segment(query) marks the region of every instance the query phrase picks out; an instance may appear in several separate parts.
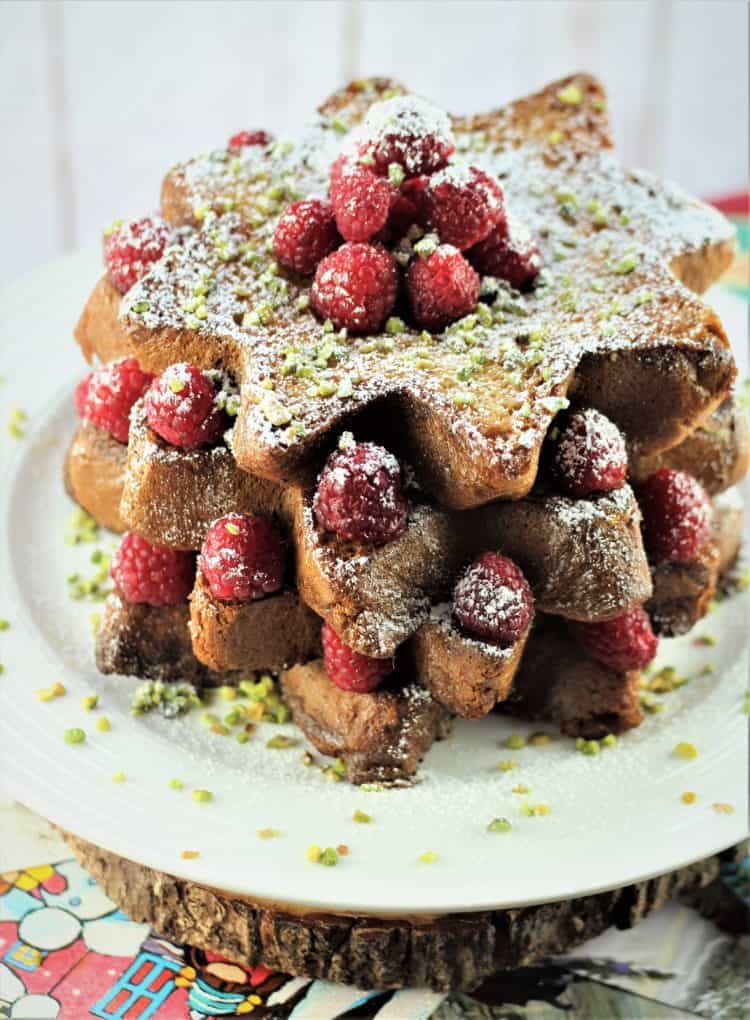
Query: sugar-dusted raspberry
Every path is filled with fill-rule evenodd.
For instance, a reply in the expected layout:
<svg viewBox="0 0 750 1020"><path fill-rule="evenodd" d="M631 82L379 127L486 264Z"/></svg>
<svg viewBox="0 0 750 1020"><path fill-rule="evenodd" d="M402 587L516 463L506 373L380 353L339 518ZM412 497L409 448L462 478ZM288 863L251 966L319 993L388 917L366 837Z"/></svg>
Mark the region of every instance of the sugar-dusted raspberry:
<svg viewBox="0 0 750 1020"><path fill-rule="evenodd" d="M499 184L478 168L464 164L456 164L447 167L434 175L429 179L420 196L420 214L426 227L436 232L443 243L452 245L461 250L467 249L488 237L491 232L505 222L503 194Z"/></svg>
<svg viewBox="0 0 750 1020"><path fill-rule="evenodd" d="M170 366L150 384L145 396L144 403L148 424L160 437L173 446L186 450L194 450L217 442L229 425L229 420L225 412L216 406L216 388L211 378L195 366L185 363L177 363Z"/></svg>
<svg viewBox="0 0 750 1020"><path fill-rule="evenodd" d="M272 141L274 136L264 130L249 131L244 130L237 133L230 138L228 144L228 148L233 149L252 146L263 146L267 145Z"/></svg>
<svg viewBox="0 0 750 1020"><path fill-rule="evenodd" d="M348 647L327 623L323 623L321 633L325 671L330 680L340 689L357 693L367 693L377 688L382 681L393 669L393 661L368 657Z"/></svg>
<svg viewBox="0 0 750 1020"><path fill-rule="evenodd" d="M638 498L643 517L642 526L645 548L654 562L666 561L687 562L696 557L710 536L712 521L712 511L709 498L703 486L691 475L683 471L664 468L658 471L647 480L638 493Z"/></svg>
<svg viewBox="0 0 750 1020"><path fill-rule="evenodd" d="M319 262L339 244L341 239L337 230L331 206L328 202L317 199L307 199L290 204L282 214L275 229L273 241L275 254L279 262L298 273L305 275L312 274Z"/></svg>
<svg viewBox="0 0 750 1020"><path fill-rule="evenodd" d="M162 256L168 240L169 232L166 224L159 216L147 216L136 220L124 221L110 229L104 236L104 261L110 281L121 293L125 293L148 272L151 268Z"/></svg>
<svg viewBox="0 0 750 1020"><path fill-rule="evenodd" d="M215 521L206 532L200 556L200 567L214 597L220 601L247 601L261 598L279 590L283 584L284 564L284 547L279 532L268 519L259 515L229 514Z"/></svg>
<svg viewBox="0 0 750 1020"><path fill-rule="evenodd" d="M577 641L589 656L618 671L640 670L646 667L655 657L659 641L653 631L648 614L640 605L627 611L617 618L607 621L591 623L570 623L570 628Z"/></svg>
<svg viewBox="0 0 750 1020"><path fill-rule="evenodd" d="M494 552L484 552L470 565L456 584L453 595L453 611L461 626L471 633L489 641L512 642L518 639L530 624L534 611L534 598L529 584L521 570L513 561Z"/></svg>
<svg viewBox="0 0 750 1020"><path fill-rule="evenodd" d="M406 530L409 506L402 491L401 468L396 458L381 446L371 443L356 443L352 441L342 446L330 456L319 478L314 501L314 512L318 526L347 540L381 545L397 539Z"/></svg>
<svg viewBox="0 0 750 1020"><path fill-rule="evenodd" d="M331 320L337 328L344 328L357 333L377 330L388 316L396 300L399 279L397 269L389 253L381 246L362 243L348 242L322 260L317 267L311 293L313 307L322 318Z"/></svg>
<svg viewBox="0 0 750 1020"><path fill-rule="evenodd" d="M444 166L455 147L450 120L447 114L417 96L405 95L378 102L371 106L361 127L360 155L371 162L377 173L386 174L391 163L402 167L408 177L433 172Z"/></svg>
<svg viewBox="0 0 750 1020"><path fill-rule="evenodd" d="M476 306L479 297L480 277L457 249L449 245L441 245L425 259L418 258L411 264L406 277L407 293L414 318L418 325L433 331L440 331L453 321L471 312Z"/></svg>
<svg viewBox="0 0 750 1020"><path fill-rule="evenodd" d="M467 252L467 257L482 276L492 276L506 281L516 290L527 290L532 286L542 267L542 256L538 246L527 229L512 217L508 216L507 224L500 223L484 240L474 246Z"/></svg>
<svg viewBox="0 0 750 1020"><path fill-rule="evenodd" d="M142 395L154 377L149 373L143 372L135 358L129 357L111 363L91 375L83 407L83 418L96 426L109 432L114 438L123 443L128 441L130 412L134 404Z"/></svg>
<svg viewBox="0 0 750 1020"><path fill-rule="evenodd" d="M90 384L94 373L89 371L78 383L75 388L74 394L74 398L77 414L82 420L85 416L85 406Z"/></svg>
<svg viewBox="0 0 750 1020"><path fill-rule="evenodd" d="M584 497L595 492L608 492L623 486L627 471L627 452L624 438L615 424L603 414L590 408L573 413L562 428L554 446L553 469L558 482L571 496Z"/></svg>
<svg viewBox="0 0 750 1020"><path fill-rule="evenodd" d="M154 606L171 605L185 602L192 588L195 574L195 558L194 553L153 545L143 538L126 532L113 556L110 573L119 591L128 602L149 604Z"/></svg>
<svg viewBox="0 0 750 1020"><path fill-rule="evenodd" d="M330 196L337 228L346 241L368 241L385 226L392 205L397 195L396 190L387 178L381 177L357 161L351 160L339 164L331 179Z"/></svg>

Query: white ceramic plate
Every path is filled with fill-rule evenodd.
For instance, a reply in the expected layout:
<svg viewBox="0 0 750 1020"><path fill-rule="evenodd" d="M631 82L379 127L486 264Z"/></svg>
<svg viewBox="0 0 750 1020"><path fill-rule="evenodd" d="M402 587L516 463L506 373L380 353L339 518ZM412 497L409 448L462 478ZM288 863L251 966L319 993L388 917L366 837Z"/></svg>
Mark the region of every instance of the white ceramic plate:
<svg viewBox="0 0 750 1020"><path fill-rule="evenodd" d="M335 910L383 914L443 912L528 904L583 895L673 869L727 847L744 837L747 827L747 716L741 711L747 679L747 598L728 600L697 630L720 638L716 647L694 645L696 635L664 644L660 659L693 678L687 686L665 697L666 710L595 758L574 753L572 741L558 739L548 746L509 751L501 746L510 733L530 733L530 725L498 718L458 726L456 738L433 747L422 770L423 782L410 789L367 793L328 780L317 770L301 766L300 750L267 750L264 738L277 730L269 726L243 747L200 726L195 717L173 722L152 716L134 720L127 709L134 680L100 677L93 664L88 606L68 600L65 578L74 570L89 569L90 546L69 547L62 538L71 506L61 486L61 460L74 424L72 389L84 366L69 334L98 270L96 255L82 252L40 270L0 295L0 411L4 422L14 405L30 415L24 440L2 439L0 613L12 626L0 634L0 750L3 781L17 799L66 828L114 852L167 872L265 900ZM746 348L746 307L722 291L715 293L716 304L740 352ZM308 863L304 850L311 844L350 846L350 854L334 869ZM99 733L80 699L95 690L112 725L111 733ZM34 692L58 679L66 685L67 696L42 705ZM687 762L670 754L679 740L696 744L699 757ZM75 725L89 733L85 746L66 745L62 732ZM487 824L496 816L508 817L514 827L509 834L489 834ZM210 788L216 796L210 805L193 802L190 787ZM546 817L525 817L523 801L550 805ZM281 830L281 837L262 842L256 831L269 826ZM369 826L351 821L357 807L373 816ZM518 765L512 772L497 770L498 760L513 757ZM186 782L183 793L167 788L173 776ZM733 814L717 813L714 802L733 804ZM531 788L528 797L511 792L518 782ZM433 864L417 860L427 850L438 854ZM698 795L690 807L680 798L689 789ZM198 859L182 860L182 850L200 850ZM110 778L122 769L128 778L118 786ZM700 676L707 663L715 672Z"/></svg>

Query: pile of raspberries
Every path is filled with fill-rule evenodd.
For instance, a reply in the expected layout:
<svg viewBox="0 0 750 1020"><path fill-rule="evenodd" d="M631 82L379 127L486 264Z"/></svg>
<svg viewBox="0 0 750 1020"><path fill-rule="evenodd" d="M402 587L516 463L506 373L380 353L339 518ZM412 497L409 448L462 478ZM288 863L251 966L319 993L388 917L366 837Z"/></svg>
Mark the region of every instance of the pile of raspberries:
<svg viewBox="0 0 750 1020"><path fill-rule="evenodd" d="M329 200L309 199L291 203L280 217L274 235L274 252L279 262L300 275L314 275L311 302L318 316L354 333L378 331L398 301L402 274L388 247L405 238L422 237L403 273L403 287L414 325L436 332L475 309L480 294L480 274L503 279L516 289L529 289L542 266L539 249L530 237L508 220L499 183L475 166L448 162L455 150L449 117L423 100L410 95L377 102L331 169Z"/></svg>

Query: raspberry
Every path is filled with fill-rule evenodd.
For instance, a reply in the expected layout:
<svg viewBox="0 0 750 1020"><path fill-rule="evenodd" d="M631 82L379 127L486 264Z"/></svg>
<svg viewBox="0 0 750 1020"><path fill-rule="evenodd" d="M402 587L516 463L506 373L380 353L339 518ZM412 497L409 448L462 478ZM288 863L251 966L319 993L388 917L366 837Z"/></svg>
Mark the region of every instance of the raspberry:
<svg viewBox="0 0 750 1020"><path fill-rule="evenodd" d="M407 292L413 315L419 325L429 330L440 331L452 321L466 315L475 308L479 297L480 279L478 275L458 250L450 245L441 245L425 259L419 258L412 263L406 276Z"/></svg>
<svg viewBox="0 0 750 1020"><path fill-rule="evenodd" d="M534 610L534 598L528 582L520 569L513 561L494 552L484 552L467 569L456 585L453 594L453 611L460 624L468 631L490 641L512 642L518 639L531 622Z"/></svg>
<svg viewBox="0 0 750 1020"><path fill-rule="evenodd" d="M453 165L439 172L429 179L420 196L420 213L426 226L437 232L443 243L452 245L461 250L469 248L488 237L492 231L505 222L502 190L494 180L476 167L463 165Z"/></svg>
<svg viewBox="0 0 750 1020"><path fill-rule="evenodd" d="M77 413L80 419L85 418L85 406L91 381L94 373L89 371L86 376L79 381L75 388L74 395L74 399Z"/></svg>
<svg viewBox="0 0 750 1020"><path fill-rule="evenodd" d="M144 403L148 424L162 438L172 445L185 450L193 450L216 442L229 425L227 415L215 405L216 390L210 378L193 365L178 363L170 366L152 382L146 393Z"/></svg>
<svg viewBox="0 0 750 1020"><path fill-rule="evenodd" d="M93 373L90 379L84 403L83 412L84 419L110 433L114 438L123 443L128 441L130 412L135 402L139 399L154 377L150 374L142 371L136 359L131 357L118 360Z"/></svg>
<svg viewBox="0 0 750 1020"><path fill-rule="evenodd" d="M342 236L349 241L368 241L384 227L396 195L395 190L386 178L378 176L371 170L355 161L337 162L331 176L330 196L337 227Z"/></svg>
<svg viewBox="0 0 750 1020"><path fill-rule="evenodd" d="M640 605L627 611L613 620L593 623L571 623L570 627L575 638L588 655L617 671L641 670L652 661L656 654L659 639L653 632L649 616Z"/></svg>
<svg viewBox="0 0 750 1020"><path fill-rule="evenodd" d="M230 138L228 144L228 148L232 149L245 147L247 146L266 145L273 141L273 135L263 130L249 131L245 130L237 133Z"/></svg>
<svg viewBox="0 0 750 1020"><path fill-rule="evenodd" d="M688 562L696 556L709 538L712 522L712 512L709 497L700 483L692 476L683 471L662 468L649 478L642 487L638 495L643 518L642 529L646 550L655 562L665 561Z"/></svg>
<svg viewBox="0 0 750 1020"><path fill-rule="evenodd" d="M318 263L338 245L341 239L338 233L330 204L322 200L312 199L293 203L287 207L277 223L273 239L275 256L282 264L302 275L309 275L313 273Z"/></svg>
<svg viewBox="0 0 750 1020"><path fill-rule="evenodd" d="M362 125L360 154L371 161L377 173L386 174L390 165L395 163L401 166L409 177L419 174L431 173L445 165L455 147L449 116L419 97L406 95L375 103L370 108Z"/></svg>
<svg viewBox="0 0 750 1020"><path fill-rule="evenodd" d="M369 657L355 651L346 645L327 623L323 623L321 631L325 671L330 680L340 689L360 693L368 693L375 689L393 668L392 659L384 660Z"/></svg>
<svg viewBox="0 0 750 1020"><path fill-rule="evenodd" d="M104 236L104 259L110 281L121 293L125 293L136 283L149 272L153 264L161 258L168 240L168 227L160 217L155 216L122 222Z"/></svg>
<svg viewBox="0 0 750 1020"><path fill-rule="evenodd" d="M346 328L354 332L364 332L377 330L389 314L395 302L398 288L398 271L388 252L381 246L350 242L345 244L322 260L317 267L311 293L313 307L322 318L331 320L337 328Z"/></svg>
<svg viewBox="0 0 750 1020"><path fill-rule="evenodd" d="M531 287L542 266L542 258L539 248L525 227L509 216L507 224L500 223L484 240L474 246L467 253L468 258L481 275L496 277L507 281L516 290L525 290Z"/></svg>
<svg viewBox="0 0 750 1020"><path fill-rule="evenodd" d="M617 426L601 413L592 408L572 413L556 442L553 460L553 470L562 487L572 496L584 497L594 492L608 492L623 486L627 470L627 453L624 439Z"/></svg>
<svg viewBox="0 0 750 1020"><path fill-rule="evenodd" d="M331 454L320 476L314 500L314 513L319 526L347 540L372 543L379 546L398 538L406 530L408 514L408 502L402 493L400 467L395 457L382 447L371 443L353 443Z"/></svg>
<svg viewBox="0 0 750 1020"><path fill-rule="evenodd" d="M247 601L261 598L280 589L283 581L284 555L282 540L277 530L267 518L257 515L229 514L215 521L207 531L200 556L200 566L214 597L220 601Z"/></svg>
<svg viewBox="0 0 750 1020"><path fill-rule="evenodd" d="M170 605L185 602L193 586L195 571L194 553L153 545L143 538L131 533L125 533L113 557L110 573L118 589L127 601L133 603L144 603L155 606Z"/></svg>

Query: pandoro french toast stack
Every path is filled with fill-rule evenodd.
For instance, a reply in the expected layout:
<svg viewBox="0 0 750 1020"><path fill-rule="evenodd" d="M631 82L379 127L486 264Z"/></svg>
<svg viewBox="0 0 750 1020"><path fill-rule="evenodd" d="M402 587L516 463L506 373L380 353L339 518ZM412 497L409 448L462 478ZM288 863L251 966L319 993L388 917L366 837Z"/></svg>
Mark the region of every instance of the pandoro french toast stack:
<svg viewBox="0 0 750 1020"><path fill-rule="evenodd" d="M478 719L500 710L557 724L565 734L593 739L640 725L641 676L662 637L685 633L704 613L741 546L742 510L716 499L744 476L750 455L747 423L734 398L735 364L720 321L697 295L719 277L733 255L733 229L716 211L647 173L624 170L612 155L603 90L594 79L578 74L490 114L456 119L381 78L356 82L331 97L295 143L243 131L223 148L174 167L163 183L160 215L113 225L104 240L106 269L81 315L75 334L87 360L100 363L75 393L81 420L65 461L67 491L101 524L125 535L111 565L114 584L95 643L101 671L213 687L261 670L275 673L293 720L321 753L342 759L351 782L410 782L433 740L449 735L452 718Z"/></svg>

